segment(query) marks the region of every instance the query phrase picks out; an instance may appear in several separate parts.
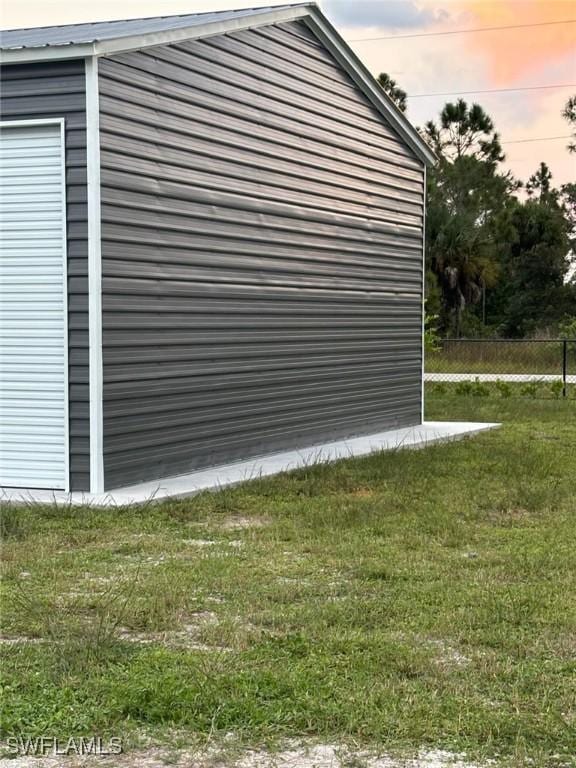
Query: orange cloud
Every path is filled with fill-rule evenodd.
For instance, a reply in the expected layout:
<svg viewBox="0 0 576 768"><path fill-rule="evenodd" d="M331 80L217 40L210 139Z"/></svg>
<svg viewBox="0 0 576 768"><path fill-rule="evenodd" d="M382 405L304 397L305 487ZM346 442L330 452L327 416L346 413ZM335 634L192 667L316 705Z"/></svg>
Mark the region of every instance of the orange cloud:
<svg viewBox="0 0 576 768"><path fill-rule="evenodd" d="M572 55L574 59L574 71L576 75L576 23L480 33L468 36L470 48L482 52L489 62L494 83L502 85L522 78L525 74L554 63L557 59ZM461 0L457 4L460 9L465 11L475 26L484 27L559 21L576 18L576 3L572 0Z"/></svg>

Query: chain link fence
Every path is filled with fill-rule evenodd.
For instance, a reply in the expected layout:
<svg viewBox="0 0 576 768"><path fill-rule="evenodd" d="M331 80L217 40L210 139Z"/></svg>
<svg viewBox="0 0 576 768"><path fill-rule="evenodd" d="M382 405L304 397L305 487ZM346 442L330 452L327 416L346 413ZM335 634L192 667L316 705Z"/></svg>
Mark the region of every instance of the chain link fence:
<svg viewBox="0 0 576 768"><path fill-rule="evenodd" d="M467 385L494 385L534 396L548 394L567 397L576 390L576 339L517 340L503 339L441 339L434 350L426 352L425 381L461 384L463 389Z"/></svg>

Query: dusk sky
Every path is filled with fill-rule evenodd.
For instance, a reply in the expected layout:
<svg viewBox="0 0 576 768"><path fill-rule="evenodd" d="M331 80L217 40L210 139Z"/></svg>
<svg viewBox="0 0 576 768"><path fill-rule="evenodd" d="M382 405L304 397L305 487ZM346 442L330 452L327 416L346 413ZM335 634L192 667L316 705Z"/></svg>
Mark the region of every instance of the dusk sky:
<svg viewBox="0 0 576 768"><path fill-rule="evenodd" d="M443 104L453 96L417 96L422 94L518 88L567 84L572 87L463 95L465 99L478 102L492 115L502 138L507 156L507 164L518 177L525 180L543 159L551 166L556 184L576 179L576 156L567 154L565 138L542 141L525 140L565 136L570 132L560 113L569 96L576 91L576 23L553 24L495 31L360 41L366 38L417 35L475 28L576 20L576 0L324 0L320 6L375 75L382 71L390 73L409 94L409 117L417 125L436 117ZM80 0L0 0L0 27L7 28L229 9L283 3L252 0L103 0L87 2Z"/></svg>

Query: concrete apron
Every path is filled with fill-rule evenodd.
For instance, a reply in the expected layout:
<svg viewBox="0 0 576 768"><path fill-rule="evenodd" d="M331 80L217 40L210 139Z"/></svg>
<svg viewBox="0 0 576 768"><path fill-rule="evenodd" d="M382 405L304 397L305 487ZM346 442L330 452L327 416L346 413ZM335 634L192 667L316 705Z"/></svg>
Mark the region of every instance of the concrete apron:
<svg viewBox="0 0 576 768"><path fill-rule="evenodd" d="M315 464L332 462L341 459L363 456L382 451L423 448L429 445L458 439L498 427L499 423L465 422L426 422L417 426L387 431L313 446L298 450L272 454L262 457L195 471L188 474L137 484L108 491L100 496L84 492L66 492L32 489L0 488L0 502L40 503L70 505L91 505L101 507L148 503L168 498L191 495L204 490L213 490L251 480L280 473Z"/></svg>

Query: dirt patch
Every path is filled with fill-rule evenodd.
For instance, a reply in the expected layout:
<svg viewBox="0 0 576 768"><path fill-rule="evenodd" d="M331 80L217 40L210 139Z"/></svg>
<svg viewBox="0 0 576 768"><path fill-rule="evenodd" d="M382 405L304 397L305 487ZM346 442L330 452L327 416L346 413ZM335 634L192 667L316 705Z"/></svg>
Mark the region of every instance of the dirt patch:
<svg viewBox="0 0 576 768"><path fill-rule="evenodd" d="M517 523L524 523L529 521L532 517L531 513L526 509L518 507L510 507L491 511L488 516L490 522L502 525L513 525Z"/></svg>
<svg viewBox="0 0 576 768"><path fill-rule="evenodd" d="M223 530L241 530L255 528L261 528L270 525L271 521L265 518L259 517L253 517L233 516L223 519L217 526Z"/></svg>
<svg viewBox="0 0 576 768"><path fill-rule="evenodd" d="M401 632L395 633L395 637L403 643L424 647L433 650L435 655L434 662L439 665L449 667L465 666L471 663L472 659L459 651L453 644L446 640L439 638L432 638L419 635L411 636Z"/></svg>
<svg viewBox="0 0 576 768"><path fill-rule="evenodd" d="M199 641L198 637L202 629L208 626L218 625L218 618L215 613L208 611L202 611L191 615L186 623L181 625L181 629L156 632L135 632L126 628L119 628L118 638L126 642L131 642L139 644L159 644L174 648L182 648L207 652L230 652L232 648L216 645L208 645Z"/></svg>
<svg viewBox="0 0 576 768"><path fill-rule="evenodd" d="M371 489L366 487L360 487L352 490L347 495L354 498L365 499L371 498L375 496L375 492Z"/></svg>
<svg viewBox="0 0 576 768"><path fill-rule="evenodd" d="M44 642L46 641L42 638L34 638L23 636L6 637L2 636L0 639L0 645L6 645L8 646L13 645L32 644Z"/></svg>
<svg viewBox="0 0 576 768"><path fill-rule="evenodd" d="M438 656L436 662L441 665L450 666L464 666L471 663L471 659L444 641L440 640L429 640L426 644L437 649L438 651Z"/></svg>
<svg viewBox="0 0 576 768"><path fill-rule="evenodd" d="M165 768L169 765L179 768L480 768L480 766L465 761L459 756L441 751L422 751L417 757L404 759L358 751L351 751L337 745L326 744L310 746L292 746L277 753L255 750L246 751L233 757L229 753L211 748L204 751L177 751L156 748L112 757L18 757L10 759L0 759L1 768L93 768L97 766L107 768Z"/></svg>

